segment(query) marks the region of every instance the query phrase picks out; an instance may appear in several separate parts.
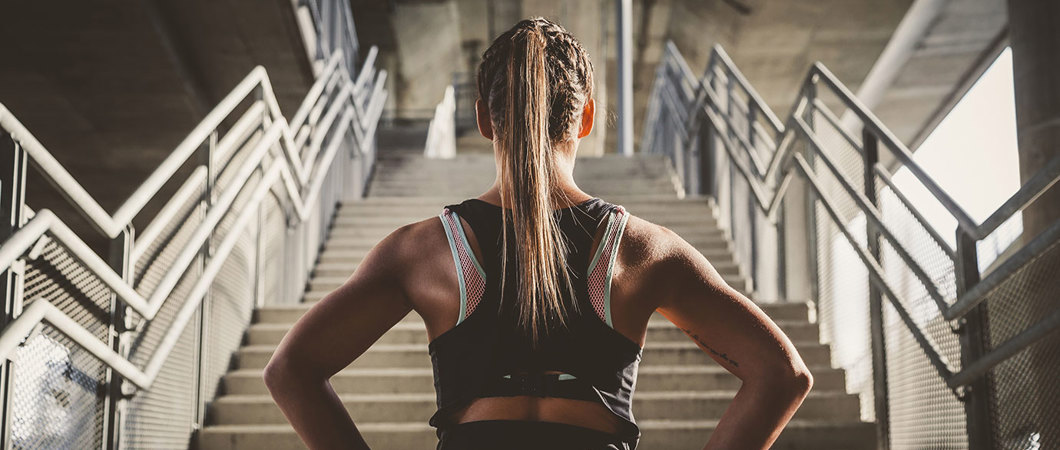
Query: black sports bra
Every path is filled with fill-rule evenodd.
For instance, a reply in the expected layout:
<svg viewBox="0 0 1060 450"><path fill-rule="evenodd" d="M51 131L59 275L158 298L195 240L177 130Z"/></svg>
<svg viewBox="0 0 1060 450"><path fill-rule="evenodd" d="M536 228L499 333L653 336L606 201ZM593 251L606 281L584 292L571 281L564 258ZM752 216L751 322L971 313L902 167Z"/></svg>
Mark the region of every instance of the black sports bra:
<svg viewBox="0 0 1060 450"><path fill-rule="evenodd" d="M447 205L440 215L453 256L460 287L460 314L456 326L434 339L428 346L433 365L438 411L429 419L440 435L443 428L450 425L449 415L475 398L498 396L521 396L560 397L600 402L621 420L620 438L635 448L640 436L631 408L638 367L642 354L641 346L610 326L610 285L616 250L629 215L623 207L595 198L571 207L554 210L564 237L568 240L568 272L576 297L561 289L563 302L577 302L577 311L568 306L571 316L568 328L551 330L536 349L532 349L524 336L515 330L515 310L500 302L502 212L510 215L511 211L478 199L469 199L457 204ZM477 261L460 223L461 217L470 225L482 250L484 261ZM514 298L517 270L513 261L509 263L504 299ZM590 254L595 233L606 218L607 228L598 248ZM514 254L514 243L509 243L509 255ZM558 374L544 374L555 370Z"/></svg>

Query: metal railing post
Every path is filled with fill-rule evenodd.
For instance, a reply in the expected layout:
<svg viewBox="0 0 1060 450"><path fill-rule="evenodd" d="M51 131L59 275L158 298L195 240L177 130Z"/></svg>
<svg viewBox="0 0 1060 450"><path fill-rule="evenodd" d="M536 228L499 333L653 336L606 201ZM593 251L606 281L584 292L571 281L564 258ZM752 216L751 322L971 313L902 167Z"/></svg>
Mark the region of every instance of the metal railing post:
<svg viewBox="0 0 1060 450"><path fill-rule="evenodd" d="M788 298L787 280L786 247L787 243L786 236L786 227L785 206L782 198L777 208L775 230L777 238L777 270L776 274L777 290L778 299L788 302L792 299Z"/></svg>
<svg viewBox="0 0 1060 450"><path fill-rule="evenodd" d="M195 405L195 421L193 425L193 433L197 434L204 425L206 412L206 404L211 395L205 391L208 366L205 355L211 349L207 342L209 335L209 316L212 289L208 289L201 302L198 315L199 321L197 335L196 382ZM206 182L202 202L204 208L203 213L207 215L213 206L215 185L219 174L214 160L218 141L218 133L215 129L210 135L202 149L202 162L207 168ZM201 263L200 270L206 271L206 266L210 263L213 250L212 245L213 238L212 233L205 240L201 249L200 259Z"/></svg>
<svg viewBox="0 0 1060 450"><path fill-rule="evenodd" d="M125 380L108 365L105 370L104 382L107 387L107 399L104 405L104 434L101 440L102 448L110 450L121 448L121 431L123 427L128 397L125 387ZM112 294L110 298L111 312L111 320L108 328L108 343L115 352L128 357L131 350L127 336L134 330L132 313L117 295ZM110 242L109 265L129 284L134 283L130 257L133 245L134 231L131 224L116 238Z"/></svg>
<svg viewBox="0 0 1060 450"><path fill-rule="evenodd" d="M708 123L700 127L698 135L700 135L698 148L700 157L698 169L699 187L697 194L708 195L715 198L717 194L715 167L716 154L715 139L715 129L709 120L702 119Z"/></svg>
<svg viewBox="0 0 1060 450"><path fill-rule="evenodd" d="M963 390L963 395L958 397L964 403L969 450L995 449L990 407L991 395L988 376L979 377ZM987 318L985 302L976 306L967 314L959 319L956 331L959 335L962 367L966 367L981 357L985 352L985 334ZM980 281L976 241L964 230L958 226L956 232L956 245L955 278L958 297Z"/></svg>
<svg viewBox="0 0 1060 450"><path fill-rule="evenodd" d="M815 317L821 317L820 310L821 304L819 284L820 277L818 259L817 224L816 215L817 196L814 190L807 184L805 188L805 219L806 223L805 228L807 247L806 255L809 278L809 289L812 302L813 301ZM817 97L817 89L818 75L812 75L804 87L807 107L804 109L807 113L805 119L811 130L815 130L814 111L814 103ZM815 168L816 153L812 151L804 152L805 158L811 169Z"/></svg>
<svg viewBox="0 0 1060 450"><path fill-rule="evenodd" d="M879 288L871 280L867 280L868 284L870 329L872 357L873 391L877 445L879 450L889 449L889 418L888 377L884 328L883 323L883 299ZM879 160L878 147L878 139L868 128L862 128L864 194L874 208L879 206L875 185L875 175L873 169ZM867 244L870 255L877 262L881 261L880 240L880 232L872 220L866 220L866 228Z"/></svg>
<svg viewBox="0 0 1060 450"><path fill-rule="evenodd" d="M254 249L254 290L255 308L259 308L265 305L265 279L264 272L265 268L264 264L265 246L265 225L267 222L267 212L266 205L268 200L266 199L257 206L257 224ZM264 175L264 172L259 170L260 174Z"/></svg>
<svg viewBox="0 0 1060 450"><path fill-rule="evenodd" d="M750 238L750 270L749 279L750 285L746 289L754 295L759 287L758 276L759 259L758 254L759 241L758 236L759 231L758 220L758 210L755 197L752 193L747 196L747 204L749 224L748 231ZM747 140L749 144L748 152L756 152L757 143L755 137L754 127L756 107L754 101L749 101L746 115L747 127ZM752 192L752 186L748 181L748 192Z"/></svg>
<svg viewBox="0 0 1060 450"><path fill-rule="evenodd" d="M14 141L9 133L0 130L0 145L4 150L0 157L0 177L0 212L3 216L3 220L0 224L0 239L6 241L25 221L24 213L26 170L28 156L25 150L18 143ZM0 319L0 327L6 328L7 324L21 312L23 291L22 286L24 271L24 263L20 260L6 269L0 277L0 286L4 300L4 308L3 315ZM3 408L0 417L0 448L7 449L12 448L11 435L11 408L14 385L13 381L14 365L10 359L5 359L0 364L0 402Z"/></svg>

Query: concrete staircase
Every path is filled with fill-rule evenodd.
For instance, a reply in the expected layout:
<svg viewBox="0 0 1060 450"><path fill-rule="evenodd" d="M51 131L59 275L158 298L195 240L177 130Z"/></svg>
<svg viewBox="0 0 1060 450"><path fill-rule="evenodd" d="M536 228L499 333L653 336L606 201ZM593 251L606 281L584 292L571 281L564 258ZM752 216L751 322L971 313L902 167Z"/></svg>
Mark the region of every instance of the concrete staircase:
<svg viewBox="0 0 1060 450"><path fill-rule="evenodd" d="M373 244L398 226L438 214L443 206L479 194L490 186L495 175L492 154L462 155L453 160L427 160L415 155L403 154L380 158L368 199L342 205L302 304L258 309L232 370L224 378L222 395L209 406L208 426L199 432L198 443L202 449L272 449L305 448L270 398L262 380L262 370L282 336L309 307L346 279ZM698 449L706 442L742 382L713 361L683 333L659 315L651 319L632 411L643 431L641 450ZM342 398L367 441L377 450L434 449L438 439L426 420L435 411L433 379L424 323L412 312L361 357L331 380ZM748 281L731 255L730 244L715 222L713 204L709 199L678 198L672 176L664 159L653 156L630 158L611 156L598 159L580 159L574 176L584 190L613 203L624 205L631 213L674 230L702 251L729 283L745 293ZM819 333L807 302L760 305L793 341L814 374L815 386L773 448L782 449L875 449L875 429L873 423L859 421L859 397L846 393L843 370L830 368L830 347L819 343Z"/></svg>

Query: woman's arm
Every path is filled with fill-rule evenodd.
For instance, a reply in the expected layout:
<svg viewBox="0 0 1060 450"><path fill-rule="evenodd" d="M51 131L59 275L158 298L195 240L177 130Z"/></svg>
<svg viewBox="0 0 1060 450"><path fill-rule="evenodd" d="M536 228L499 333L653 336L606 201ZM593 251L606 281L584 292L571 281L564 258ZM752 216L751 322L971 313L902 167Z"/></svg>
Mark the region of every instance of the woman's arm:
<svg viewBox="0 0 1060 450"><path fill-rule="evenodd" d="M663 227L667 249L652 270L662 283L664 292L659 297L658 311L689 335L708 355L744 382L715 429L705 449L769 449L812 388L813 378L794 346L783 332L757 305L728 285L699 251L675 233Z"/></svg>
<svg viewBox="0 0 1060 450"><path fill-rule="evenodd" d="M264 370L264 380L275 401L302 440L312 449L369 449L328 380L359 356L412 309L404 288L408 268L405 247L410 224L393 232L370 250L351 277L340 287L326 296L297 321L281 342Z"/></svg>

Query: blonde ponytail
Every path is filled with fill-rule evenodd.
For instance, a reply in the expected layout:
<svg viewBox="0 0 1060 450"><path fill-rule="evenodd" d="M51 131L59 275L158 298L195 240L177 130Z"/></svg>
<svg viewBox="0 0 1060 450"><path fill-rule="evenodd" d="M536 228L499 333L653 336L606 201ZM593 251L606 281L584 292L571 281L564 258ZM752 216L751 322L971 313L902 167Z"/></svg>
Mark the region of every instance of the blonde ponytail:
<svg viewBox="0 0 1060 450"><path fill-rule="evenodd" d="M519 325L535 347L552 328L566 326L571 315L561 293L564 286L573 300L574 291L567 269L568 250L553 209L552 192L558 180L552 142L568 137L571 124L591 93L591 65L586 54L566 31L545 19L537 18L522 21L496 39L484 54L478 77L480 98L489 106L495 137L499 141L502 207L511 209L514 236L510 236L508 215L503 213L503 274L507 274L509 242L515 241L515 261L520 271L516 289L515 308ZM570 302L569 307L576 311L577 302ZM507 280L501 278L502 294Z"/></svg>

